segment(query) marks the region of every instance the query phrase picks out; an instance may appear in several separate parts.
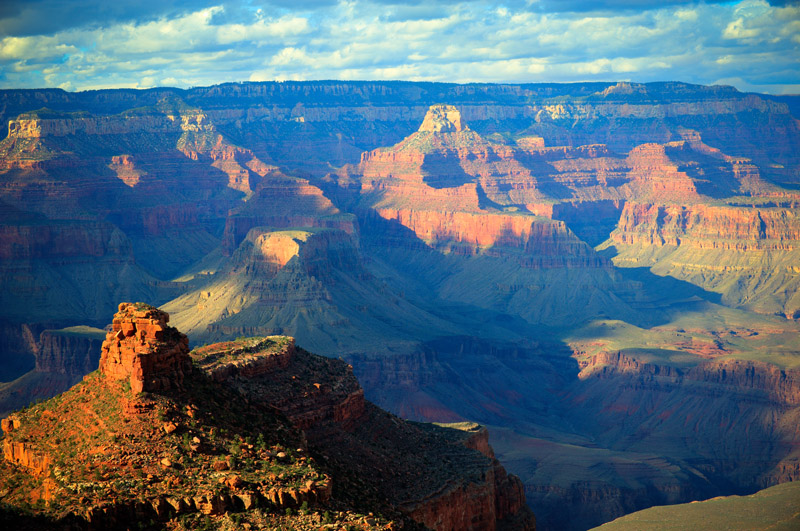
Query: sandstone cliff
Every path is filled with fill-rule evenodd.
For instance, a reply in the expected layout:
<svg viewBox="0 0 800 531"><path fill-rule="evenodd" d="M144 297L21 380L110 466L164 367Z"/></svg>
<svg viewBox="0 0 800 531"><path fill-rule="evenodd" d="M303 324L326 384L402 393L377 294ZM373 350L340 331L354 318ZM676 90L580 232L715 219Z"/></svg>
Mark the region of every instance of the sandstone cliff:
<svg viewBox="0 0 800 531"><path fill-rule="evenodd" d="M191 369L190 360L188 356L188 339L174 328L167 325L169 318L167 314L145 304L121 303L103 344L99 370L109 380L124 380L134 393L160 391L168 390L173 386L181 387L184 378Z"/></svg>
<svg viewBox="0 0 800 531"><path fill-rule="evenodd" d="M616 264L626 267L650 267L655 274L672 276L721 294L727 304L744 307L768 314L780 314L794 320L800 313L800 300L797 296L800 278L796 265L800 259L797 242L800 237L800 223L796 208L769 207L749 208L738 206L656 206L628 203L623 210L618 227L604 246L614 247L617 253L613 260Z"/></svg>

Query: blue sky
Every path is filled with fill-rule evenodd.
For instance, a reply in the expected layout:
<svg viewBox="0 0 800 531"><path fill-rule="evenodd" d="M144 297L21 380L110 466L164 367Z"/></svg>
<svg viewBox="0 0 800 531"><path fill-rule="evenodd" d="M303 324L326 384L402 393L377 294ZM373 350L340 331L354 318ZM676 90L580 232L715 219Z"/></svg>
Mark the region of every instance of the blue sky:
<svg viewBox="0 0 800 531"><path fill-rule="evenodd" d="M101 88L170 86L189 87L236 81L339 79L393 79L462 82L490 82L655 81L674 80L704 84L729 84L745 91L800 94L800 0L716 2L620 0L511 0L505 1L413 0L401 3L390 0L274 0L270 1L158 0L6 0L0 3L0 88L60 87L71 91Z"/></svg>

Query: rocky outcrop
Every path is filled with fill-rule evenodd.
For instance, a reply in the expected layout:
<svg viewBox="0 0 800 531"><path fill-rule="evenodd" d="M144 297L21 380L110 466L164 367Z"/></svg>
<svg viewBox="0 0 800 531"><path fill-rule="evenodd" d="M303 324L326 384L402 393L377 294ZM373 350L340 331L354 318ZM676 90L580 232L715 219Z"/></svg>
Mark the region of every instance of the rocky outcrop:
<svg viewBox="0 0 800 531"><path fill-rule="evenodd" d="M114 381L122 380L130 384L131 390L136 393L162 391L181 387L184 377L191 369L191 361L188 355L188 338L175 329L167 325L169 318L168 314L143 303L121 303L119 309L112 322L112 327L103 343L100 364L100 371L107 380Z"/></svg>
<svg viewBox="0 0 800 531"><path fill-rule="evenodd" d="M192 351L191 355L201 369L215 381L221 382L234 377L251 378L271 373L288 367L295 353L295 345L294 338L285 338L278 336L252 339L251 340L223 343L198 348Z"/></svg>
<svg viewBox="0 0 800 531"><path fill-rule="evenodd" d="M358 418L363 414L365 401L362 391L350 368L342 371L340 363L315 356L296 348L293 338L277 336L216 344L193 350L191 354L195 364L215 380L236 386L244 394L265 401L280 411L298 428L308 430L327 421L338 423L348 422ZM301 373L305 373L302 386L298 388L297 383Z"/></svg>
<svg viewBox="0 0 800 531"><path fill-rule="evenodd" d="M630 167L629 176L632 180L631 186L638 188L636 196L641 200L653 198L659 201L689 201L697 199L698 194L696 185L687 173L679 170L678 166L666 155L666 146L658 144L642 144L631 150L627 158L627 163Z"/></svg>
<svg viewBox="0 0 800 531"><path fill-rule="evenodd" d="M502 528L532 530L536 523L525 503L522 485L517 477L509 475L495 458L488 442L488 430L474 424L424 428L406 423L366 402L351 367L340 361L317 357L294 347L293 341L274 337L213 345L191 352L196 364L216 379L236 388L245 396L262 401L279 410L296 426L303 429L313 450L327 455L330 464L346 476L353 475L366 483L364 497L375 496L423 525L436 530L493 530ZM269 366L268 371L244 372L242 368ZM422 469L420 460L427 462Z"/></svg>
<svg viewBox="0 0 800 531"><path fill-rule="evenodd" d="M457 132L465 129L465 125L462 124L461 115L458 109L451 105L435 105L430 107L419 129L420 132Z"/></svg>
<svg viewBox="0 0 800 531"><path fill-rule="evenodd" d="M492 461L493 467L485 477L490 489L477 485L447 485L442 491L421 502L413 502L406 508L415 520L433 529L444 529L456 531L462 529L492 529L492 519L502 523L498 528L529 530L535 529L535 521L524 516L527 512L523 486L518 477L508 474L495 458L494 453L488 442L488 430L484 427L471 423L443 424L441 426L457 430L457 434L464 438L459 442L468 448L478 451Z"/></svg>
<svg viewBox="0 0 800 531"><path fill-rule="evenodd" d="M31 444L24 442L10 440L9 436L3 439L3 445L4 459L9 462L22 466L29 469L35 474L41 476L46 474L52 462L50 456L37 454ZM5 435L11 434L20 427L21 423L18 418L11 416L0 421L0 427Z"/></svg>
<svg viewBox="0 0 800 531"><path fill-rule="evenodd" d="M487 493L485 487L477 484L467 485L449 485L429 498L418 502L412 502L403 507L415 521L419 522L431 529L453 531L462 530L495 529L498 518L497 507L493 505L494 497L492 492ZM513 492L517 502L509 504L512 508L515 504L517 509L524 504L521 484L517 481ZM494 473L489 473L485 479L494 489L495 485ZM528 522L519 529L535 529L533 523Z"/></svg>

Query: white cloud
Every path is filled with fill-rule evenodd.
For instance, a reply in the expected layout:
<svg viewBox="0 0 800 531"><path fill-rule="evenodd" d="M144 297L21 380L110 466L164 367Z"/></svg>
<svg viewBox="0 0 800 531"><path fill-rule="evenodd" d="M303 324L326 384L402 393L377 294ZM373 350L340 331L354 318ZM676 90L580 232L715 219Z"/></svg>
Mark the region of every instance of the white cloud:
<svg viewBox="0 0 800 531"><path fill-rule="evenodd" d="M76 51L76 48L72 45L60 42L56 37L8 37L0 40L0 59L44 60L70 53Z"/></svg>
<svg viewBox="0 0 800 531"><path fill-rule="evenodd" d="M140 23L117 23L104 27L82 27L40 37L7 37L0 40L0 87L58 86L84 88L165 85L206 85L225 81L283 79L409 79L455 81L539 82L630 79L640 81L675 79L702 84L730 78L743 87L767 87L776 92L800 83L797 72L800 53L800 7L774 7L761 0L746 0L733 5L686 4L643 10L545 13L540 6L514 3L499 5L489 0L474 0L446 5L433 2L416 6L385 6L366 1L342 0L337 4L311 10L302 7L235 11L219 5Z"/></svg>

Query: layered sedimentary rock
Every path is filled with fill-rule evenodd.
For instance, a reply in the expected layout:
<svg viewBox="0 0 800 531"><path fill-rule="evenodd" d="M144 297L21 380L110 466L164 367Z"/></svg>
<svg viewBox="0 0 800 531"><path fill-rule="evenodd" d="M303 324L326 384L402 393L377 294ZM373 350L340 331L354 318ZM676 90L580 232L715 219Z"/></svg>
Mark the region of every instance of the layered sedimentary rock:
<svg viewBox="0 0 800 531"><path fill-rule="evenodd" d="M359 176L362 208L369 208L390 223L397 223L409 229L422 241L437 250L463 255L482 255L514 258L523 266L534 269L565 267L600 267L605 264L586 244L577 239L563 223L541 219L520 210L512 204L530 202L545 196L536 191L536 181L529 170L517 162L509 148L490 145L463 123L459 110L451 106L431 106L418 131L393 147L380 149L364 154L359 167L346 169L340 181L343 186L349 186L354 176ZM510 188L528 189L533 195L515 197L509 191L504 199L495 190ZM510 179L520 182L519 188L506 183ZM502 212L503 204L508 207L508 212Z"/></svg>
<svg viewBox="0 0 800 531"><path fill-rule="evenodd" d="M36 345L42 331L85 322L100 327L119 299L165 302L182 329L200 341L291 332L302 346L352 361L370 396L394 411L419 419L470 420L516 427L494 446L513 461L545 522L560 528L579 527L654 503L672 503L754 487L746 479L770 482L795 477L796 461L752 459L725 446L745 425L729 422L731 433L715 431L696 446L702 462L688 461L643 432L631 431L615 439L597 421L629 406L604 402L602 393L590 394L603 409L572 388L580 368L558 339L579 329L585 350L633 351L644 357L669 352L688 367L711 360L749 357L787 365L797 351L788 317L797 317L794 212L797 208L798 126L783 98L742 94L728 87L701 87L679 84L468 85L318 82L230 84L189 90L103 91L0 91L0 118L14 126L0 147L2 225L8 234L3 279L12 331L0 344ZM782 405L746 383L652 380L673 398L662 399L642 375L633 385L639 400L675 405L652 413L679 437L696 439L694 417L680 416L710 398L690 391L705 387L762 404L746 414L780 417ZM624 348L602 346L620 322L635 325ZM739 338L752 332L756 349L725 339L731 318L757 324L735 327ZM766 423L762 437L780 447L785 427ZM738 407L723 400L710 407L714 422L727 423L723 410ZM47 367L69 360L54 341ZM237 371L273 370L245 357ZM723 471L723 460L744 464L738 477ZM671 341L654 342L649 335L666 326ZM760 311L761 316L712 304L708 301ZM708 333L687 337L690 326L707 328ZM298 405L328 392L314 388ZM610 327L582 328L598 318ZM41 388L54 389L52 381L37 381Z"/></svg>
<svg viewBox="0 0 800 531"><path fill-rule="evenodd" d="M57 373L80 377L94 370L98 364L103 340L102 333L99 329L92 329L88 327L73 327L59 330L45 330L40 335L36 357L35 371Z"/></svg>
<svg viewBox="0 0 800 531"><path fill-rule="evenodd" d="M22 326L18 331L23 332L23 344L7 344L3 346L3 351L10 355L29 356L35 360L35 365L21 376L6 383L0 383L0 416L25 406L33 401L46 399L65 391L79 381L83 376L96 368L100 357L101 346L105 333L101 330L86 326L78 326L61 329L46 329L37 334L38 330ZM19 370L13 364L20 361L11 359L8 370ZM13 333L14 329L9 327L4 330L5 335Z"/></svg>
<svg viewBox="0 0 800 531"><path fill-rule="evenodd" d="M780 314L792 319L797 317L800 310L800 272L796 265L800 259L800 220L796 206L751 208L739 206L679 205L658 206L628 203L623 210L618 227L604 245L616 249L615 263L625 267L650 267L655 274L672 276L721 294L726 303L770 314Z"/></svg>
<svg viewBox="0 0 800 531"><path fill-rule="evenodd" d="M290 228L314 227L339 229L352 234L355 230L353 215L342 213L325 197L320 189L312 185L306 180L289 177L278 173L263 181L248 202L230 213L226 221L222 244L224 253L231 255L252 228L259 227Z"/></svg>
<svg viewBox="0 0 800 531"><path fill-rule="evenodd" d="M162 298L169 290L136 266L130 240L117 228L106 222L54 221L37 220L33 222L16 223L12 221L0 226L0 234L2 261L0 266L2 314L6 319L15 320L19 314L19 309L24 307L28 322L48 323L63 321L65 315L73 315L79 321L96 323L100 312L112 304L114 298L124 295L151 295L160 292ZM112 283L100 287L98 281Z"/></svg>
<svg viewBox="0 0 800 531"><path fill-rule="evenodd" d="M643 362L630 355L603 352L590 358L581 370L580 379L565 390L565 418L592 434L591 444L563 445L533 437L514 439L513 434L497 446L503 455L516 445L536 447L541 460L533 467L511 460L510 465L525 468L520 473L529 501L543 521L555 526L579 528L598 524L630 511L639 504L671 504L683 499L708 498L719 494L719 484L732 485L735 492L748 493L777 483L796 480L798 471L798 430L794 420L798 412L798 370L781 369L766 363L716 359L693 367L677 367L662 363ZM569 519L546 500L555 495L574 501L573 513ZM604 481L597 481L596 475L617 470ZM584 468L571 469L570 463L581 463Z"/></svg>
<svg viewBox="0 0 800 531"><path fill-rule="evenodd" d="M19 442L4 440L3 450L4 458L7 461L24 467L32 471L35 475L42 476L47 472L52 462L52 458L47 455L37 454L30 444ZM3 418L0 422L0 428L5 435L10 435L21 426L18 418Z"/></svg>
<svg viewBox="0 0 800 531"><path fill-rule="evenodd" d="M530 134L542 136L549 145L585 144L606 143L623 152L642 142L678 140L680 127L698 130L707 141L726 152L746 157L775 158L782 164L795 159L798 130L785 104L767 97L740 93L731 87L705 87L672 82L634 85L620 88L609 82L565 85L486 85L418 84L402 82L287 82L230 84L186 90L158 89L137 92L99 91L75 94L57 90L3 91L3 121L15 118L20 113L45 107L53 109L116 112L156 104L163 98L178 96L203 109L210 119L225 129L244 132L251 144L258 142L296 164L307 165L335 159L341 165L343 152L359 153L381 145L389 145L406 136L397 130L419 124L430 105L443 102L458 106L468 123L497 130L497 123L532 129ZM317 134L322 151L303 156L296 152L295 139L286 138L287 127L307 138ZM336 138L325 126L335 122L343 137Z"/></svg>
<svg viewBox="0 0 800 531"><path fill-rule="evenodd" d="M730 359L712 360L687 369L640 362L625 355L611 354L593 358L582 372L583 382L575 387L573 400L595 400L605 393L606 397L591 407L603 408L614 402L617 406L602 419L597 421L602 438L611 442L611 447L643 450L663 447L666 455L692 460L709 476L723 476L743 490L765 487L780 482L797 480L799 453L798 442L800 434L793 420L800 406L800 373L795 369L781 369L768 363ZM691 438L680 442L672 434L686 429L696 437L726 440L722 447L708 447ZM620 428L614 425L614 417L623 417L638 425L637 433L621 437ZM644 396L647 400L646 405L640 401ZM731 414L736 403L736 415Z"/></svg>
<svg viewBox="0 0 800 531"><path fill-rule="evenodd" d="M294 342L279 338L264 338L243 343L213 345L193 351L192 355L203 370L217 379L225 375L223 381L251 399L264 401L280 410L294 425L303 429L313 451L325 455L329 465L347 477L357 477L362 500L381 500L429 528L440 530L491 530L500 528L535 529L535 520L525 504L522 486L517 478L508 474L496 459L488 443L488 431L474 424L431 426L410 424L395 417L365 401L351 367L340 361L317 357L294 347ZM356 488L354 484L334 485L334 495L347 495L346 490ZM245 372L256 366L269 367L255 372Z"/></svg>
<svg viewBox="0 0 800 531"><path fill-rule="evenodd" d="M184 377L191 369L191 362L188 353L188 338L167 324L169 320L168 314L142 303L121 303L112 323L112 327L103 343L99 370L107 380L123 380L127 382L134 393L170 390L173 386L180 388Z"/></svg>
<svg viewBox="0 0 800 531"><path fill-rule="evenodd" d="M225 266L217 274L200 276L196 281L196 288L163 307L172 314L177 325L201 341L252 335L293 334L302 338L303 344L327 355L359 350L368 344L379 344L384 348L407 350L416 336L428 337L453 328L447 322L406 300L369 271L364 262L357 236L338 229L310 228L290 230L275 230L265 227L252 228Z"/></svg>
<svg viewBox="0 0 800 531"><path fill-rule="evenodd" d="M796 208L749 208L737 206L679 205L653 205L629 202L623 211L618 228L610 237L614 243L631 245L640 244L644 246L670 246L689 245L699 250L716 249L736 251L795 251L800 240L800 221Z"/></svg>

